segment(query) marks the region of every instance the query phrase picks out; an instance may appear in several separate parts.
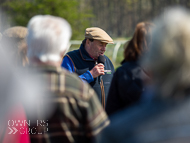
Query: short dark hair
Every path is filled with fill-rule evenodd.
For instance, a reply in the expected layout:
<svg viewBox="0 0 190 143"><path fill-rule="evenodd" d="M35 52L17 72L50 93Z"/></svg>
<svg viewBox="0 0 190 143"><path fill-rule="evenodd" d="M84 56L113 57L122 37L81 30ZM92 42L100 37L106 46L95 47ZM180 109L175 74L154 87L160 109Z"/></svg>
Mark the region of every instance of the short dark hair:
<svg viewBox="0 0 190 143"><path fill-rule="evenodd" d="M86 40L85 38L82 42L83 45L87 44L86 43L87 38ZM94 40L95 39L93 39L89 39L92 43Z"/></svg>

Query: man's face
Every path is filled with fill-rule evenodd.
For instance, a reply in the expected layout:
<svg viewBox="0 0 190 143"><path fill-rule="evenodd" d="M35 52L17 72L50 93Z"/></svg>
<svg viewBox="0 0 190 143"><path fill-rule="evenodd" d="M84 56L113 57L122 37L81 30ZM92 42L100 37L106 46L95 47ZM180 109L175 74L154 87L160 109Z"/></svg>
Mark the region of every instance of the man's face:
<svg viewBox="0 0 190 143"><path fill-rule="evenodd" d="M107 43L104 43L98 40L93 40L93 42L91 42L88 38L87 41L87 45L89 48L88 47L88 52L93 58L97 59L99 55L104 55L105 51L106 51L106 47Z"/></svg>

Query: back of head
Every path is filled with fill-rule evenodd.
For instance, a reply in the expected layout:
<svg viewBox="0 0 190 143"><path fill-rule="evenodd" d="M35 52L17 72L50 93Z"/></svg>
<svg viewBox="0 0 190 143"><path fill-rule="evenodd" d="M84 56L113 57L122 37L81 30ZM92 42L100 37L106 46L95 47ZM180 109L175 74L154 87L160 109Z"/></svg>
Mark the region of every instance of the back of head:
<svg viewBox="0 0 190 143"><path fill-rule="evenodd" d="M28 31L27 33L27 28L22 26L15 26L7 29L3 32L2 41L1 45L2 45L4 51L5 49L7 53L11 59L14 63L14 65L19 65L24 66L28 64L28 59L26 55L27 53L26 38Z"/></svg>
<svg viewBox="0 0 190 143"><path fill-rule="evenodd" d="M184 9L180 8L172 8L162 14L155 22L157 26L153 31L153 35L152 44L150 50L144 58L142 63L150 70L153 80L154 84L156 85L156 89L160 92L162 96L166 97L171 96L179 97L186 94L183 93L189 92L190 86L190 13Z"/></svg>
<svg viewBox="0 0 190 143"><path fill-rule="evenodd" d="M124 57L125 61L136 61L141 56L144 51L148 50L149 47L151 42L151 30L153 26L153 24L148 22L141 22L140 24L139 22L136 26L134 34L132 38L128 43L129 44L125 44L126 47L124 47L125 49L124 53Z"/></svg>
<svg viewBox="0 0 190 143"><path fill-rule="evenodd" d="M28 52L28 56L29 60L33 59L37 59L41 61L42 62L59 62L61 59L63 55L60 54L63 54L68 50L69 46L69 41L71 37L71 29L70 25L66 20L62 18L49 15L39 15L35 16L29 21L28 26L28 31L29 33L27 37Z"/></svg>

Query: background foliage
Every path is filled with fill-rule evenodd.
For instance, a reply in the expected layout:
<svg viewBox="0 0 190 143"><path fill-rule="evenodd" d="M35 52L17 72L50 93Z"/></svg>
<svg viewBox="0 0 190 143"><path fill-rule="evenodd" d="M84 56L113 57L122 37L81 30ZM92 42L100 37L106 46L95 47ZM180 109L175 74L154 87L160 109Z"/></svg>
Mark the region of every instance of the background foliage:
<svg viewBox="0 0 190 143"><path fill-rule="evenodd" d="M0 17L0 21L11 21L10 26L19 25L26 26L29 19L33 16L37 14L49 14L62 17L69 21L72 26L73 32L73 39L83 39L85 27L94 26L100 27L106 31L110 36L114 38L123 37L129 37L133 34L135 26L138 22L145 21L151 21L167 8L170 6L180 5L190 9L190 0L0 0L0 15L3 11L9 14L3 20L1 15ZM0 25L0 31L4 30Z"/></svg>
<svg viewBox="0 0 190 143"><path fill-rule="evenodd" d="M72 27L73 31L73 39L78 39L81 37L81 33L84 33L85 28L89 26L89 22L88 18L92 17L93 15L90 9L84 9L80 7L80 1L74 0L29 0L31 1L25 0L12 0L10 1L6 1L1 4L1 8L5 11L6 11L9 17L9 21L11 25L17 25L26 26L30 18L38 14L43 14L41 15L47 14L62 17L69 21Z"/></svg>
<svg viewBox="0 0 190 143"><path fill-rule="evenodd" d="M161 13L165 11L168 7L173 6L183 6L189 9L190 7L190 0L0 0L0 32L4 31L4 29L17 25L26 26L30 18L35 15L40 14L49 14L62 17L69 21L72 27L73 33L72 40L82 40L84 37L84 32L87 27L97 26L105 30L114 40L122 37L123 40L125 40L133 35L135 27L138 22L145 21L151 21ZM115 64L118 67L120 62L123 58L123 44L119 50L119 51ZM112 60L114 45L108 45L106 53ZM78 44L74 46L78 48Z"/></svg>

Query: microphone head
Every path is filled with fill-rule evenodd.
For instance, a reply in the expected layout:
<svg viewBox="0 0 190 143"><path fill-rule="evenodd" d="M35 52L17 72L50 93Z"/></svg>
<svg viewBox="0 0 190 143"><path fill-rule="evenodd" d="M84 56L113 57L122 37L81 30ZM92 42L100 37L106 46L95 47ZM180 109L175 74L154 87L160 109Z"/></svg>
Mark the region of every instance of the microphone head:
<svg viewBox="0 0 190 143"><path fill-rule="evenodd" d="M98 63L100 63L104 64L105 62L105 57L102 55L101 54L98 58Z"/></svg>

